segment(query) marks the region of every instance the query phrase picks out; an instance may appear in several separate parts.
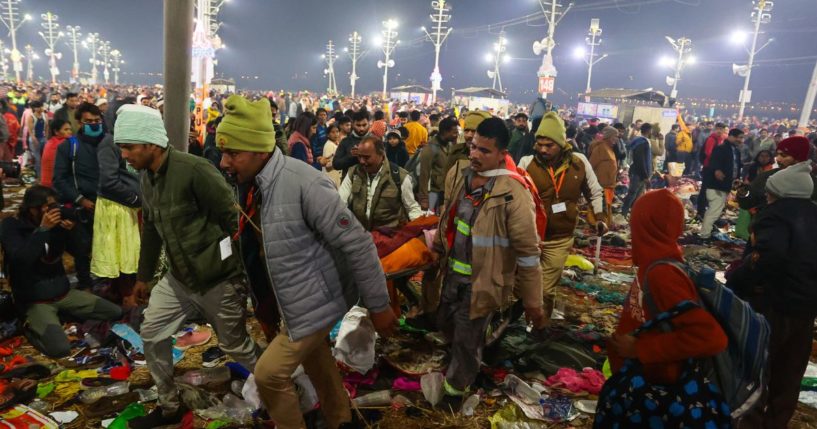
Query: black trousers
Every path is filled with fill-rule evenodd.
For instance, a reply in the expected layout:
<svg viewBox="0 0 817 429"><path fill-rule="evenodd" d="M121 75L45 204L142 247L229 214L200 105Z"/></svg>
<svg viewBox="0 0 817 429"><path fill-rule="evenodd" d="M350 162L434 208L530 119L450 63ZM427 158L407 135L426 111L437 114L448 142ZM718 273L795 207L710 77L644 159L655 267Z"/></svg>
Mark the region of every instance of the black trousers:
<svg viewBox="0 0 817 429"><path fill-rule="evenodd" d="M738 427L742 429L781 429L786 428L796 409L800 390L800 383L810 358L812 343L812 333L815 317L793 315L769 309L762 312L769 322L771 329L768 366L768 391L765 397L765 406L759 405L740 420Z"/></svg>

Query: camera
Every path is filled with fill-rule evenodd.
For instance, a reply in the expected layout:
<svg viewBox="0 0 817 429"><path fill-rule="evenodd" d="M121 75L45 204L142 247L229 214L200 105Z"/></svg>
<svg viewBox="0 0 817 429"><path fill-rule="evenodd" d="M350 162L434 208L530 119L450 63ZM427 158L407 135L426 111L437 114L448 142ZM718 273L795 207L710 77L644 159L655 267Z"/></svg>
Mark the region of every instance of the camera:
<svg viewBox="0 0 817 429"><path fill-rule="evenodd" d="M48 206L49 210L54 209L59 209L60 213L60 217L64 220L75 221L79 220L79 214L78 212L83 209L78 207L74 207L66 206L58 203L54 203Z"/></svg>
<svg viewBox="0 0 817 429"><path fill-rule="evenodd" d="M19 163L15 161L0 161L0 167L7 178L19 178L21 171L21 167Z"/></svg>

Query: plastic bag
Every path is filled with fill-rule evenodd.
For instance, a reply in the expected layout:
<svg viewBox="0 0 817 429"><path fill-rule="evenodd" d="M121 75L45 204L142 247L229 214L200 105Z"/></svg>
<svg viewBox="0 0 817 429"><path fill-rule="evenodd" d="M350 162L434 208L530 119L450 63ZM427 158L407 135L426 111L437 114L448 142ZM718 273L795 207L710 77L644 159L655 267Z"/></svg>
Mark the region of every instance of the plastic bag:
<svg viewBox="0 0 817 429"><path fill-rule="evenodd" d="M442 398L443 394L443 387L444 377L442 373L438 372L434 372L423 375L421 378L421 389L425 398L432 406L436 406Z"/></svg>
<svg viewBox="0 0 817 429"><path fill-rule="evenodd" d="M242 388L241 394L245 401L251 405L255 409L260 409L262 406L253 374L251 374L247 379L244 384Z"/></svg>
<svg viewBox="0 0 817 429"><path fill-rule="evenodd" d="M367 373L375 364L375 343L376 335L374 327L368 316L368 311L364 308L354 305L343 318L333 353L336 360L340 361L352 369L362 374Z"/></svg>

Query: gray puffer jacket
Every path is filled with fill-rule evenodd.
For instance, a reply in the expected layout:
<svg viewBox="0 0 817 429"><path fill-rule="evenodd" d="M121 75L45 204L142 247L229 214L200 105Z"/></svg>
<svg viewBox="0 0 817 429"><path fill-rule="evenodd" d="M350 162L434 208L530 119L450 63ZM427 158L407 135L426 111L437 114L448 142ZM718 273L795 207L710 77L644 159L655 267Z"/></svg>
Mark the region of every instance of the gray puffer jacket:
<svg viewBox="0 0 817 429"><path fill-rule="evenodd" d="M385 278L373 240L342 202L332 182L326 175L303 162L283 155L277 149L267 164L254 179L261 194L261 225L267 269L290 339L296 341L336 323L358 299L362 299L362 305L373 312L383 311L390 305Z"/></svg>

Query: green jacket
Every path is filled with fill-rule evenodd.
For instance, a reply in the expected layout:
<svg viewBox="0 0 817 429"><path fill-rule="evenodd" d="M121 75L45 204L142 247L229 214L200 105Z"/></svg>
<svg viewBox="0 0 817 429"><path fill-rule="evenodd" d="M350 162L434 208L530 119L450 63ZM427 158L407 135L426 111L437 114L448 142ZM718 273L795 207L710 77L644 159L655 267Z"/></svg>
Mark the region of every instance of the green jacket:
<svg viewBox="0 0 817 429"><path fill-rule="evenodd" d="M140 182L143 198L143 217L144 223L137 280L148 282L153 278L161 250L164 245L170 267L170 273L178 280L193 290L202 293L222 282L244 275L236 243L231 238L237 227L238 213L233 193L223 177L206 159L174 150L171 146L165 154L161 167L155 174L149 170L142 173ZM222 252L220 244L224 239L228 240L230 251Z"/></svg>

